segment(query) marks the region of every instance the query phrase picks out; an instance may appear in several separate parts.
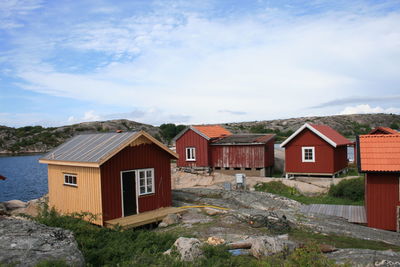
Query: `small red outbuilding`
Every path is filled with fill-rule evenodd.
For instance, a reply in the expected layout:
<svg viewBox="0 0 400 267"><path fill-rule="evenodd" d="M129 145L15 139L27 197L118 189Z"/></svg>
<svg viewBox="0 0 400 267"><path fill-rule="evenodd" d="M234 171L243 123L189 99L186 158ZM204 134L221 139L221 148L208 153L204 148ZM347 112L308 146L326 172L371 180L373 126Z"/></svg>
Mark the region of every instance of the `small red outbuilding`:
<svg viewBox="0 0 400 267"><path fill-rule="evenodd" d="M285 167L286 177L297 175L325 175L334 176L347 168L348 164L347 151L347 146L353 144L349 140L328 126L322 125L310 124L306 123L282 143L280 147L285 148Z"/></svg>
<svg viewBox="0 0 400 267"><path fill-rule="evenodd" d="M176 147L176 151L180 156L176 166L180 167L200 170L217 171L231 174L240 172L250 175L259 175L264 176L271 172L274 164L274 135L268 134L233 134L224 128L218 125L204 125L200 126L191 126L187 128L175 137Z"/></svg>
<svg viewBox="0 0 400 267"><path fill-rule="evenodd" d="M358 155L358 164L359 172L365 172L365 204L367 219L367 226L387 230L400 231L399 227L400 221L400 135L396 134L386 134L384 135L363 135L359 136L357 141Z"/></svg>
<svg viewBox="0 0 400 267"><path fill-rule="evenodd" d="M49 207L53 207L63 214L87 212L97 215L93 223L100 225L106 225L112 220L138 214L171 206L172 201L171 192L171 169L170 164L172 159L177 159L177 154L170 150L164 145L144 131L135 132L89 134L79 135L74 137L42 157L38 162L48 164Z"/></svg>

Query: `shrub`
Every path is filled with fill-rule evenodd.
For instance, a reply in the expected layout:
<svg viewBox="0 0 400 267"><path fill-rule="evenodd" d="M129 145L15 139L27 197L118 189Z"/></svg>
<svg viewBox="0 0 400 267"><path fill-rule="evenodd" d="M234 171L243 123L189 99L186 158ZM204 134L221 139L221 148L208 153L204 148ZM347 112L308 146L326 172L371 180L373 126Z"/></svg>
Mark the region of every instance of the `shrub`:
<svg viewBox="0 0 400 267"><path fill-rule="evenodd" d="M340 181L337 185L333 185L330 187L329 194L329 196L349 199L355 201L359 201L364 199L364 180L363 176L358 178L345 180Z"/></svg>
<svg viewBox="0 0 400 267"><path fill-rule="evenodd" d="M255 190L258 191L266 192L285 196L292 195L300 195L300 194L296 188L288 186L284 184L280 181L270 181L272 182L264 183L259 183L254 186Z"/></svg>
<svg viewBox="0 0 400 267"><path fill-rule="evenodd" d="M284 265L285 267L294 266L300 266L298 267L307 266L323 267L328 266L337 266L334 261L329 259L324 255L320 251L319 246L315 243L311 243L303 247L297 249L289 256Z"/></svg>

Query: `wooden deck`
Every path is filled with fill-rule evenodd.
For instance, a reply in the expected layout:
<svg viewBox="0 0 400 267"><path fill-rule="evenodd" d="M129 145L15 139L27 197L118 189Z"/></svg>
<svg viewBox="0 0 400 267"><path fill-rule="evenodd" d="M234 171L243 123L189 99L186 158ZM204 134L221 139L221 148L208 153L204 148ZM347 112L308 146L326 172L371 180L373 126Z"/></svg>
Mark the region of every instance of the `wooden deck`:
<svg viewBox="0 0 400 267"><path fill-rule="evenodd" d="M137 227L148 224L161 221L167 215L173 213L180 213L185 211L185 209L173 207L167 207L161 208L156 210L145 212L138 214L119 218L111 220L105 222L105 226L109 228L119 225L124 229Z"/></svg>
<svg viewBox="0 0 400 267"><path fill-rule="evenodd" d="M339 205L317 204L313 204L309 205L303 205L300 210L305 213L317 213L341 217L347 220L352 223L359 223L363 224L367 223L366 215L364 206Z"/></svg>

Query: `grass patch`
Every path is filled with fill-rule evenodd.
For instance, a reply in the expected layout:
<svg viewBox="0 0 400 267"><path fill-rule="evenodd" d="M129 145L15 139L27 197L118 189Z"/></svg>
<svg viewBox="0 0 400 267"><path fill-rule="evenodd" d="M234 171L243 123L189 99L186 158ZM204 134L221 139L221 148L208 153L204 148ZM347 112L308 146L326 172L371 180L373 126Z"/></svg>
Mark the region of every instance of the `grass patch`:
<svg viewBox="0 0 400 267"><path fill-rule="evenodd" d="M319 244L328 244L336 247L337 248L354 248L363 249L382 250L386 250L391 249L395 251L400 251L400 247L382 242L376 241L366 240L344 236L337 235L333 234L327 235L319 234L304 230L298 229L293 229L289 234L290 238L298 242L303 242L307 243L311 242L315 242Z"/></svg>
<svg viewBox="0 0 400 267"><path fill-rule="evenodd" d="M234 267L261 266L311 266L314 262L321 263L319 266L336 266L333 261L329 260L321 253L314 249L312 245L307 245L303 248L297 250L290 255L277 255L273 257L269 257L259 260L250 256L232 256L224 245L215 247L207 245L203 246L203 250L205 257L200 258L193 262L181 262L179 258L162 254L163 252L170 248L178 236L177 233L163 233L147 230L131 230L121 231L117 229L108 229L99 227L82 220L87 214L71 216L60 215L54 210L49 210L45 208L35 219L39 222L49 226L58 227L71 230L86 261L86 266L145 266L204 267L215 267L230 266ZM38 266L65 266L64 261L43 261Z"/></svg>
<svg viewBox="0 0 400 267"><path fill-rule="evenodd" d="M273 181L266 183L259 183L254 186L256 191L267 192L283 196L297 201L304 204L325 204L348 205L363 205L364 203L363 199L361 200L354 200L346 198L332 196L332 195L325 194L317 196L306 196L300 193L296 188L288 186L284 184L280 181Z"/></svg>

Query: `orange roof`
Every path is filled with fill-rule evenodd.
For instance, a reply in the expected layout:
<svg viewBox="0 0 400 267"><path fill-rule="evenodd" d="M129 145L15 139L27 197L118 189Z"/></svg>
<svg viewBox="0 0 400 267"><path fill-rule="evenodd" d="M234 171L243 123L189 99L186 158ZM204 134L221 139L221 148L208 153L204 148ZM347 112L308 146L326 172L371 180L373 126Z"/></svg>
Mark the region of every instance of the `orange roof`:
<svg viewBox="0 0 400 267"><path fill-rule="evenodd" d="M400 133L395 130L392 129L388 127L377 127L375 128L368 133L371 134L400 134Z"/></svg>
<svg viewBox="0 0 400 267"><path fill-rule="evenodd" d="M220 137L232 135L232 133L226 129L219 125L197 125L192 127L199 131L205 135L210 138L218 138Z"/></svg>
<svg viewBox="0 0 400 267"><path fill-rule="evenodd" d="M346 145L351 144L351 141L346 138L330 127L326 125L309 124L311 125L311 126L327 137L335 143L338 145L336 146Z"/></svg>
<svg viewBox="0 0 400 267"><path fill-rule="evenodd" d="M363 135L359 136L360 162L361 167L361 171L381 171L400 172L400 135L393 135Z"/></svg>

